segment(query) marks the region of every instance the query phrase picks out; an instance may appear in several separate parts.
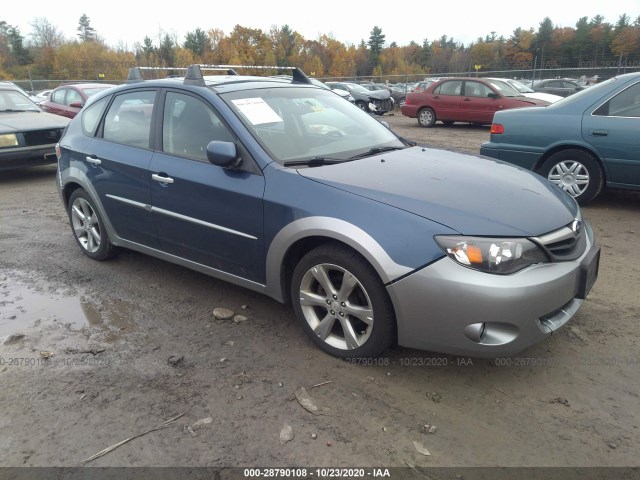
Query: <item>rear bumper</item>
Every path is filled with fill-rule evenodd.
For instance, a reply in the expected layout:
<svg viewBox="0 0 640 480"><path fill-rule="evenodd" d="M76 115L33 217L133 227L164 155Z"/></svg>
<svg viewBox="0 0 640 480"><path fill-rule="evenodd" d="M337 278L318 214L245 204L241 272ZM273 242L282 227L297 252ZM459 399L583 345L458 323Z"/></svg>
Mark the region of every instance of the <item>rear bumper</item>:
<svg viewBox="0 0 640 480"><path fill-rule="evenodd" d="M545 339L554 331L566 324L576 313L584 301L579 296L582 263L592 257L595 247L592 229L587 226L587 248L581 257L573 261L534 265L512 275L492 275L463 267L446 257L389 286L388 290L395 306L398 329L398 343L403 346L422 350L477 357L492 357L513 355Z"/></svg>
<svg viewBox="0 0 640 480"><path fill-rule="evenodd" d="M528 170L534 170L541 156L540 152L529 152L520 150L506 149L490 142L486 142L481 145L480 154L481 155L501 160L505 162L519 166Z"/></svg>
<svg viewBox="0 0 640 480"><path fill-rule="evenodd" d="M29 167L56 163L57 159L55 153L55 143L49 145L30 147L22 147L14 149L0 151L0 170L5 170Z"/></svg>

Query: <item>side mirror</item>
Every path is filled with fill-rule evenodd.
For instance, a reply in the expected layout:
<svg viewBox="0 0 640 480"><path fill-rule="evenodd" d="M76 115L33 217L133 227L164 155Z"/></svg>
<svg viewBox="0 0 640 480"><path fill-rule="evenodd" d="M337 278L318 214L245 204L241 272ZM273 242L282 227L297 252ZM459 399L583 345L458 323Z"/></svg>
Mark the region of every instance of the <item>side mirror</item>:
<svg viewBox="0 0 640 480"><path fill-rule="evenodd" d="M207 144L207 158L211 164L223 167L228 167L237 165L239 162L236 146L233 142L212 141Z"/></svg>
<svg viewBox="0 0 640 480"><path fill-rule="evenodd" d="M493 92L489 92L487 96L490 98L494 99L498 99L499 97L499 95Z"/></svg>
<svg viewBox="0 0 640 480"><path fill-rule="evenodd" d="M73 108L81 108L85 105L81 102L77 101L73 102L71 102L69 106Z"/></svg>

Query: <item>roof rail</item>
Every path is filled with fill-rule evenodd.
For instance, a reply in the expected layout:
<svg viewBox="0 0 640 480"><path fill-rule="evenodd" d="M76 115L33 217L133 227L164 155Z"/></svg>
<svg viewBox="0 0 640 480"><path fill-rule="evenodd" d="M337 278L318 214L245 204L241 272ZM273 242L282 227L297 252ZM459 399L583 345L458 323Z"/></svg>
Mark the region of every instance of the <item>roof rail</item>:
<svg viewBox="0 0 640 480"><path fill-rule="evenodd" d="M292 73L292 83L302 83L311 84L310 79L306 76L302 70L297 67L287 66L279 66L237 65L219 65L219 67L232 68L243 68L247 69L268 70L290 70Z"/></svg>
<svg viewBox="0 0 640 480"><path fill-rule="evenodd" d="M219 65L197 64L193 64L188 67L133 67L129 69L127 83L136 83L144 81L142 74L142 70L148 70L157 71L162 70L166 71L185 70L186 72L184 79L184 84L205 86L202 70L209 70L226 71L227 75L237 75L236 68L264 70L291 70L292 74L292 83L298 83L311 84L311 80L297 67L283 66L268 66L246 65Z"/></svg>

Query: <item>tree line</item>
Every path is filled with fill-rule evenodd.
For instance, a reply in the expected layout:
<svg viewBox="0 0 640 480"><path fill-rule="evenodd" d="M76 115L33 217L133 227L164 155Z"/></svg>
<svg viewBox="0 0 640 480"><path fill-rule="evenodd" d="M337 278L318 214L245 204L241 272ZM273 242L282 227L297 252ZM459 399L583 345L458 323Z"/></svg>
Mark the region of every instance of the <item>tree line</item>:
<svg viewBox="0 0 640 480"><path fill-rule="evenodd" d="M205 31L199 28L187 33L181 42L176 36L161 32L155 41L148 35L131 49L124 46L109 47L92 26L89 18L84 13L79 19L76 38L69 39L45 18L36 17L31 24L32 30L25 36L17 28L0 19L0 79L99 79L118 81L125 79L130 66L183 67L193 63L295 66L318 78L349 78L371 76L408 76L504 69L557 68L571 68L615 62L626 65L640 64L640 16L633 20L626 14L620 15L615 24L608 23L602 15L579 18L574 27L557 27L547 16L536 29L516 28L508 39L493 32L466 45L446 36L401 46L394 42L387 44L386 37L378 26L374 26L367 41L363 40L357 45L345 44L329 35L321 35L317 40L308 40L289 26L272 26L268 32L236 25L228 35L216 28Z"/></svg>

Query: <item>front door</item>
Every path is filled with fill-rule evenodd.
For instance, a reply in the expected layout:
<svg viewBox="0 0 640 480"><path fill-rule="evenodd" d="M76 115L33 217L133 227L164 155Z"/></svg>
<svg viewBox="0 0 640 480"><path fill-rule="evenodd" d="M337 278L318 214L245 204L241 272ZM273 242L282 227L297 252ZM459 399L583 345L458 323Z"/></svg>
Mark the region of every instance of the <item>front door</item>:
<svg viewBox="0 0 640 480"><path fill-rule="evenodd" d="M185 93L167 92L164 107L162 152L154 153L149 170L151 182L151 201L161 249L176 256L244 278L260 282L264 281L263 197L264 191L264 176L241 169L223 168L207 162L206 147L211 140L238 141L207 102ZM244 162L253 162L248 157Z"/></svg>

